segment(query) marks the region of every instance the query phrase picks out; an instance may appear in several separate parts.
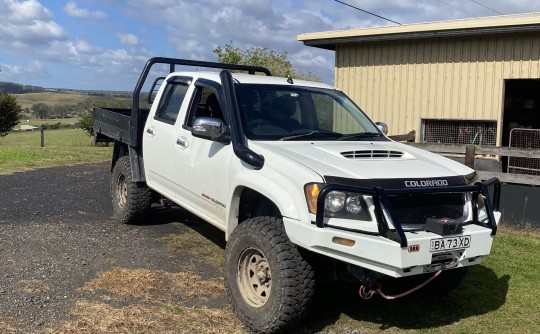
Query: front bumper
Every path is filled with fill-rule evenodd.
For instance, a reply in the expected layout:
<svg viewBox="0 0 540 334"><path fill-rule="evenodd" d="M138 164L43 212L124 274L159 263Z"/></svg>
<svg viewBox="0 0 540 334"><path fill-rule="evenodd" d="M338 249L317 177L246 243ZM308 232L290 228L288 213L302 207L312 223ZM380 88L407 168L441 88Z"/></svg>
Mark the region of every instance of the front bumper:
<svg viewBox="0 0 540 334"><path fill-rule="evenodd" d="M480 263L482 257L490 253L493 239L496 233L500 215L498 211L500 195L500 182L496 178L472 185L407 189L364 188L330 184L326 185L320 192L317 203L317 212L315 224L308 224L284 217L284 225L291 241L303 247L339 260L394 277L409 276L433 271L442 268L441 263L452 262L452 267L470 266ZM460 233L442 236L429 231L404 231L392 208L388 196L408 194L451 193L465 193L472 192L472 220L467 222ZM324 197L333 190L354 192L373 196L378 233L365 233L342 230L328 226L324 214ZM443 251L430 251L430 240L455 236L470 236L470 244L465 248ZM481 222L478 218L478 196L484 196L487 221ZM490 196L489 187L493 185L493 195ZM388 222L388 217L392 221L393 229Z"/></svg>

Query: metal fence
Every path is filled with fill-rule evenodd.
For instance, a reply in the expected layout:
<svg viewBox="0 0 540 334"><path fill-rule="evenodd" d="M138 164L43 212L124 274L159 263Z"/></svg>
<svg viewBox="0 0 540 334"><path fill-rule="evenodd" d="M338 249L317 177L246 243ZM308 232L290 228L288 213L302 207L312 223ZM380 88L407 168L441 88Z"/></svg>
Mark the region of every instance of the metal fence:
<svg viewBox="0 0 540 334"><path fill-rule="evenodd" d="M509 147L533 149L540 149L540 129L513 128L510 133ZM508 172L516 174L540 175L540 158L516 157L509 157L508 162Z"/></svg>
<svg viewBox="0 0 540 334"><path fill-rule="evenodd" d="M482 146L495 146L497 138L497 122L488 120L452 120L430 119L422 119L422 136L421 141L427 143L454 144L472 144Z"/></svg>

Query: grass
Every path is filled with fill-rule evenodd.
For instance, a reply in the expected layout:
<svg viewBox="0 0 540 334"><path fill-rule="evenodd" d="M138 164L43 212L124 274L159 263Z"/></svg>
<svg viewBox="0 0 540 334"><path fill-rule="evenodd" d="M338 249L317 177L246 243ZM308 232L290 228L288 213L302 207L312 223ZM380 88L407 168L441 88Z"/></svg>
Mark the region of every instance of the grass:
<svg viewBox="0 0 540 334"><path fill-rule="evenodd" d="M84 130L78 129L64 129L60 130L44 130L45 147L40 147L41 139L39 131L25 132L14 132L5 137L0 138L0 174L9 174L14 172L46 167L106 161L111 158L112 152L112 147L95 147L91 145L91 140Z"/></svg>

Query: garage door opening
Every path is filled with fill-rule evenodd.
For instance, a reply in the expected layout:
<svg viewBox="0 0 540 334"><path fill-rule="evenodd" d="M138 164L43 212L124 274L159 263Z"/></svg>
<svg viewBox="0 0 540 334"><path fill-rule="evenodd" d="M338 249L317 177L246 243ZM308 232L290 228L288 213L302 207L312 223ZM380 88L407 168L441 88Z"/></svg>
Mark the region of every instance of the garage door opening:
<svg viewBox="0 0 540 334"><path fill-rule="evenodd" d="M502 136L502 146L522 148L531 148L540 149L540 79L515 79L505 81L504 109L503 113ZM503 159L503 167L505 171L511 173L535 175L540 175L540 159L534 158L511 158Z"/></svg>

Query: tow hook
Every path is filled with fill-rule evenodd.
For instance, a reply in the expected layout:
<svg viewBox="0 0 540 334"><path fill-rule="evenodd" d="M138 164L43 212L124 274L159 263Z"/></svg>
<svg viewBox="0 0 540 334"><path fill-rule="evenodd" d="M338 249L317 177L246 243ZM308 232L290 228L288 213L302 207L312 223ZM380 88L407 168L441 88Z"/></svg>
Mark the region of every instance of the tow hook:
<svg viewBox="0 0 540 334"><path fill-rule="evenodd" d="M382 297L387 300L392 300L400 298L408 295L420 289L436 278L443 270L439 270L424 282L413 288L400 294L396 295L387 295L382 292L380 283L376 284L374 289L365 284L362 284L359 289L359 294L362 299L370 299L373 295L378 294Z"/></svg>

